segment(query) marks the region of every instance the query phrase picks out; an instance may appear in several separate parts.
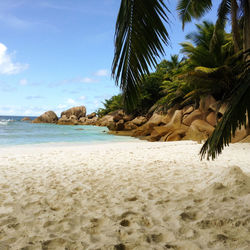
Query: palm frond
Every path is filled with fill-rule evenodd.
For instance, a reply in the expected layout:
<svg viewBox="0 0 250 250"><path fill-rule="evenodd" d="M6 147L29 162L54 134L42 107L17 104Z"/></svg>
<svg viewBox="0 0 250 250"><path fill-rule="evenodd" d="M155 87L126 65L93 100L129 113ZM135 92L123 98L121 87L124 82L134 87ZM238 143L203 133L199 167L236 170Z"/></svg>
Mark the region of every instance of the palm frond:
<svg viewBox="0 0 250 250"><path fill-rule="evenodd" d="M112 68L112 76L115 80L122 90L124 97L124 101L126 109L131 109L136 106L139 95L139 90L138 88L145 74L149 73L149 68L156 66L157 58L164 53L164 49L163 44L168 44L169 36L165 26L163 22L168 22L168 18L167 14L169 11L163 0L122 0L116 24L115 39L115 50Z"/></svg>
<svg viewBox="0 0 250 250"><path fill-rule="evenodd" d="M178 13L181 20L182 20L182 25L184 30L185 23L190 22L193 16L195 18L199 18L202 16L208 11L211 9L212 5L212 1L210 0L181 0L178 2L177 9Z"/></svg>
<svg viewBox="0 0 250 250"><path fill-rule="evenodd" d="M217 25L221 27L224 27L224 23L226 22L228 14L230 14L231 8L231 0L222 0L219 6L217 14L218 17L217 21Z"/></svg>
<svg viewBox="0 0 250 250"><path fill-rule="evenodd" d="M237 87L233 90L231 96L227 110L223 116L221 120L216 127L212 135L208 139L203 146L200 152L202 159L207 155L207 159L214 158L221 153L224 147L229 145L233 136L235 135L236 129L246 125L247 119L250 121L250 70L249 65L246 64L246 69L238 81Z"/></svg>
<svg viewBox="0 0 250 250"><path fill-rule="evenodd" d="M196 67L195 70L196 72L200 72L205 74L209 74L217 72L219 69L218 67L214 68L210 68L199 66L200 67Z"/></svg>

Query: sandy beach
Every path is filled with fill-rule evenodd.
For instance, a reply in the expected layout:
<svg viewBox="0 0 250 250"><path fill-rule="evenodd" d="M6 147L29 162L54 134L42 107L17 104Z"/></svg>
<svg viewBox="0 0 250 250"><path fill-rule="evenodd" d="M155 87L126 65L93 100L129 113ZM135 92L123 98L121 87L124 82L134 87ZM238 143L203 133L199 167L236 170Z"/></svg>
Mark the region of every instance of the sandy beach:
<svg viewBox="0 0 250 250"><path fill-rule="evenodd" d="M23 249L27 250L44 249L92 249L185 249L189 250L204 249L250 249L250 144L233 144L215 161L201 161L198 155L201 145L191 141L171 142L165 143L139 141L96 145L51 144L36 146L13 146L0 148L0 249Z"/></svg>

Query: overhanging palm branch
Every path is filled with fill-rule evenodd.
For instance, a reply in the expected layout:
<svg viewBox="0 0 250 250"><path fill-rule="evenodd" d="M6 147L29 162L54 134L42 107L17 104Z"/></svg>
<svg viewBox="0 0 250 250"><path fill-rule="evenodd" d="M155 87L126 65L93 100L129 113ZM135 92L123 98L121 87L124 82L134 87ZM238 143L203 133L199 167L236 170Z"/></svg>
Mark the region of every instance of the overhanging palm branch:
<svg viewBox="0 0 250 250"><path fill-rule="evenodd" d="M247 118L250 122L250 62L245 63L245 68L244 72L238 80L236 81L237 85L235 89L233 89L227 110L223 116L221 120L216 127L212 135L208 139L203 146L200 152L202 159L207 155L207 159L211 158L214 159L217 155L221 153L224 147L229 145L233 136L235 135L236 129L247 125Z"/></svg>
<svg viewBox="0 0 250 250"><path fill-rule="evenodd" d="M164 53L163 44L168 44L169 36L165 26L163 22L168 22L168 18L167 14L169 10L165 5L163 0L122 0L116 24L115 41L115 52L112 67L112 73L117 85L119 85L123 92L125 108L130 111L136 105L139 95L139 90L138 88L144 75L149 73L149 68L155 66L157 62L157 58Z"/></svg>
<svg viewBox="0 0 250 250"><path fill-rule="evenodd" d="M205 14L205 13L211 9L212 5L212 1L210 0L179 0L177 7L177 10L182 21L183 28L184 30L185 23L190 22L191 22L192 18L199 18Z"/></svg>

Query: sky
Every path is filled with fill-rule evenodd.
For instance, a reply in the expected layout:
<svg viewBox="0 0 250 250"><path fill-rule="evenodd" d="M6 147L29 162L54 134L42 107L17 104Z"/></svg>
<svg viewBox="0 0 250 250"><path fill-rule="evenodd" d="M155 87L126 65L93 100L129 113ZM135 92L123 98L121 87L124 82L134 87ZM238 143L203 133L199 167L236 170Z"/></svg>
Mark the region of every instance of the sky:
<svg viewBox="0 0 250 250"><path fill-rule="evenodd" d="M120 92L111 76L111 66L114 53L114 34L116 18L120 4L120 0L5 0L0 2L0 111L0 115L12 115L37 116L49 110L54 110L59 116L62 111L74 106L85 105L89 114L104 106L103 101ZM195 30L195 24L203 20L216 21L216 12L219 1L214 1L213 9L201 20L186 24L184 32L176 11L176 0L165 0L172 14L169 14L170 23L166 25L171 39L170 46L165 48L166 55L158 60L169 59L171 54L178 54L180 49L179 43L185 41L185 34Z"/></svg>

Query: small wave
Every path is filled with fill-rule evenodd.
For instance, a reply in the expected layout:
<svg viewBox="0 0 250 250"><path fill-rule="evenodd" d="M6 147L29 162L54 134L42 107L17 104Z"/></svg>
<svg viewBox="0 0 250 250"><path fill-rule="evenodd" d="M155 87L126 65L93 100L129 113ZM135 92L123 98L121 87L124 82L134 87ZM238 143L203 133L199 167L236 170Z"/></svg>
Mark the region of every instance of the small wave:
<svg viewBox="0 0 250 250"><path fill-rule="evenodd" d="M3 119L1 120L0 121L0 125L5 126L9 124L9 123L15 121L11 119Z"/></svg>

